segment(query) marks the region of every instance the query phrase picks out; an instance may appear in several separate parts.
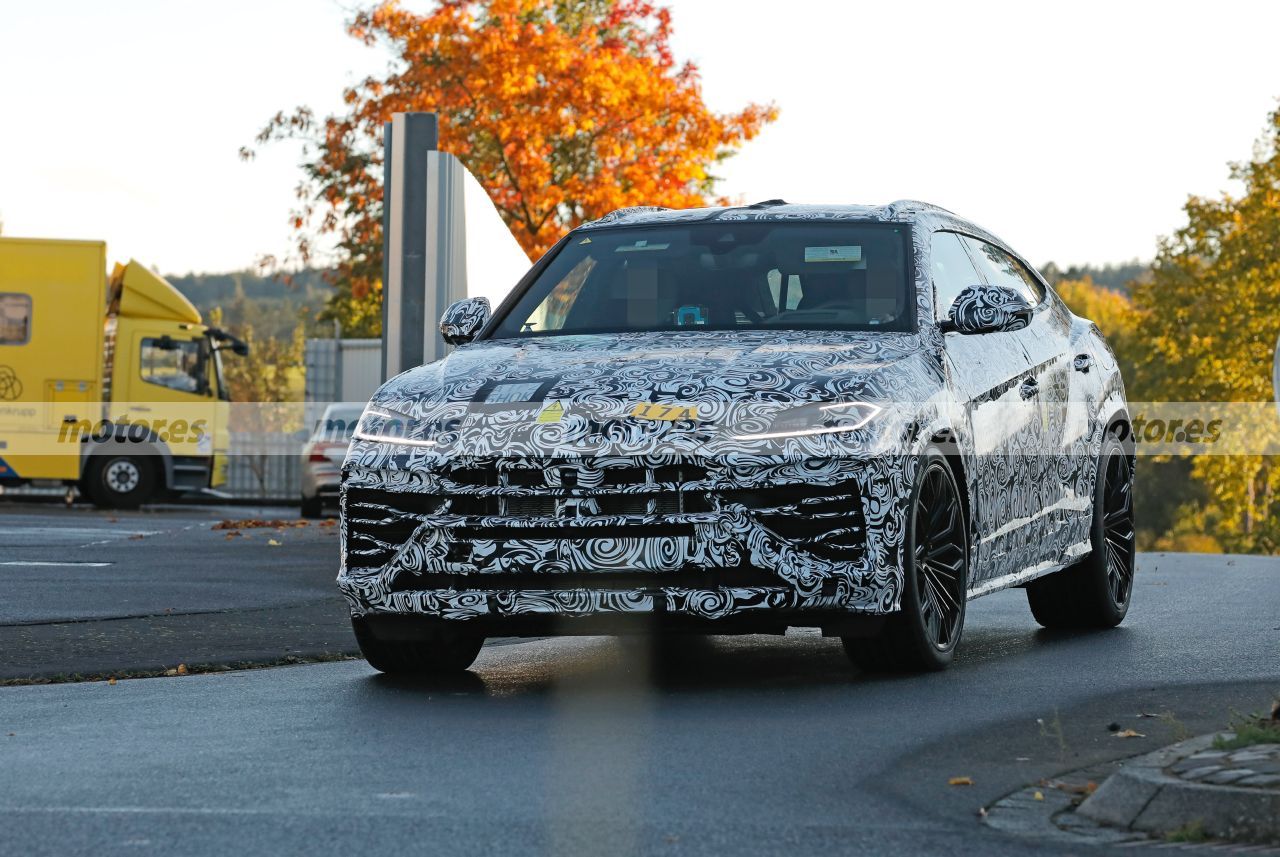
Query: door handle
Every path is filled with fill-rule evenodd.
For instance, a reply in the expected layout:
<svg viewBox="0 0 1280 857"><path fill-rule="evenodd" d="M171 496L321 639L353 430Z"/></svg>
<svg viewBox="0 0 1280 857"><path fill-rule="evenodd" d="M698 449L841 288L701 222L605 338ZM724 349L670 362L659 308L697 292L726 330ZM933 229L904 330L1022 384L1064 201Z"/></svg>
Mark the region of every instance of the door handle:
<svg viewBox="0 0 1280 857"><path fill-rule="evenodd" d="M1038 383L1034 377L1027 377L1020 386L1020 395L1023 400L1028 400L1038 395L1039 389Z"/></svg>
<svg viewBox="0 0 1280 857"><path fill-rule="evenodd" d="M1083 373L1088 373L1093 363L1093 358L1088 353L1082 353L1075 356L1073 360L1073 366L1074 370Z"/></svg>
<svg viewBox="0 0 1280 857"><path fill-rule="evenodd" d="M129 410L140 412L151 412L152 409L150 407L140 406L134 405L129 408Z"/></svg>

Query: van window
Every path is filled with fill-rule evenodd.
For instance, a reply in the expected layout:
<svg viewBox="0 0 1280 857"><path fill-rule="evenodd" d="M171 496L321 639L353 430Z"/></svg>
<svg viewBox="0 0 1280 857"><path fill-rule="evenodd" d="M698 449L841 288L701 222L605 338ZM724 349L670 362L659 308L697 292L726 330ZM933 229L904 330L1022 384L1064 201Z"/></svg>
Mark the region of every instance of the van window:
<svg viewBox="0 0 1280 857"><path fill-rule="evenodd" d="M32 300L29 295L16 293L0 293L0 345L23 345L29 341L31 330Z"/></svg>
<svg viewBox="0 0 1280 857"><path fill-rule="evenodd" d="M200 340L177 340L166 338L143 338L140 351L142 381L176 390L193 393L202 392L205 388L204 382L207 378Z"/></svg>

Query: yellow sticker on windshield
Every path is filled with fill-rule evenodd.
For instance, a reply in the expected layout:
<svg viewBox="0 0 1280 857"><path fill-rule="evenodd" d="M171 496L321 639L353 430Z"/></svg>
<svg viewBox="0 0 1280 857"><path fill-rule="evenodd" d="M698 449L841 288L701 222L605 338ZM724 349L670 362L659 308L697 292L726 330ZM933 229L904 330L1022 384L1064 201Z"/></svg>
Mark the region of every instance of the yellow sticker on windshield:
<svg viewBox="0 0 1280 857"><path fill-rule="evenodd" d="M671 405L655 403L641 403L634 406L630 412L630 416L638 418L662 421L698 420L698 407L694 405Z"/></svg>

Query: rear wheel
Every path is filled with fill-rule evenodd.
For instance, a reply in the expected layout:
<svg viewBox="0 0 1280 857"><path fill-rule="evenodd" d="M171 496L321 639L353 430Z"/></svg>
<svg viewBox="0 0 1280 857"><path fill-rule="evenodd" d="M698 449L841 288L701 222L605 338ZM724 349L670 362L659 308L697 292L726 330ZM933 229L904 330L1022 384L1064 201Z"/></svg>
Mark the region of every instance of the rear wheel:
<svg viewBox="0 0 1280 857"><path fill-rule="evenodd" d="M1098 476L1095 484L1090 556L1066 569L1033 581L1026 586L1029 605L1037 622L1047 628L1104 628L1117 626L1125 617L1131 601L1135 566L1135 537L1132 496L1133 462L1116 436L1109 435L1103 444L1098 464Z"/></svg>
<svg viewBox="0 0 1280 857"><path fill-rule="evenodd" d="M903 588L900 611L890 616L880 633L872 638L841 638L848 656L865 670L908 672L942 670L949 665L962 632L968 581L968 544L959 489L945 454L935 446L928 447L923 455L909 510L909 527L903 553Z"/></svg>
<svg viewBox="0 0 1280 857"><path fill-rule="evenodd" d="M152 460L141 456L107 452L92 456L87 464L84 476L84 491L94 503L101 507L121 509L135 509L152 498L156 489L156 475Z"/></svg>
<svg viewBox="0 0 1280 857"><path fill-rule="evenodd" d="M484 637L465 630L444 627L432 628L417 638L408 640L380 638L363 617L352 617L353 629L362 654L369 664L379 671L390 674L412 674L445 675L463 672L473 664L484 644Z"/></svg>

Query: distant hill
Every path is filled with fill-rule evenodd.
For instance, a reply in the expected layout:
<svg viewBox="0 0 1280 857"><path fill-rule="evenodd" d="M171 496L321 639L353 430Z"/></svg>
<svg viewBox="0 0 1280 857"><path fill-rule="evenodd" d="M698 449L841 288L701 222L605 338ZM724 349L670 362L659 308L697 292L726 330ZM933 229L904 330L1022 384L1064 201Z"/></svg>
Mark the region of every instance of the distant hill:
<svg viewBox="0 0 1280 857"><path fill-rule="evenodd" d="M1129 262L1108 264L1100 266L1090 265L1073 265L1063 270L1052 261L1039 268L1040 272L1052 285L1062 280L1079 280L1088 277L1096 284L1113 291L1128 293L1130 281L1143 280L1150 276L1151 265L1135 259Z"/></svg>
<svg viewBox="0 0 1280 857"><path fill-rule="evenodd" d="M332 324L315 320L334 291L324 280L324 270L306 269L289 276L288 281L282 276L262 275L250 270L221 273L191 273L183 275L167 274L166 278L206 316L213 308L222 308L224 326L234 331L241 329L246 322L251 324L259 337L288 339L299 320L303 321L309 334L331 335Z"/></svg>

